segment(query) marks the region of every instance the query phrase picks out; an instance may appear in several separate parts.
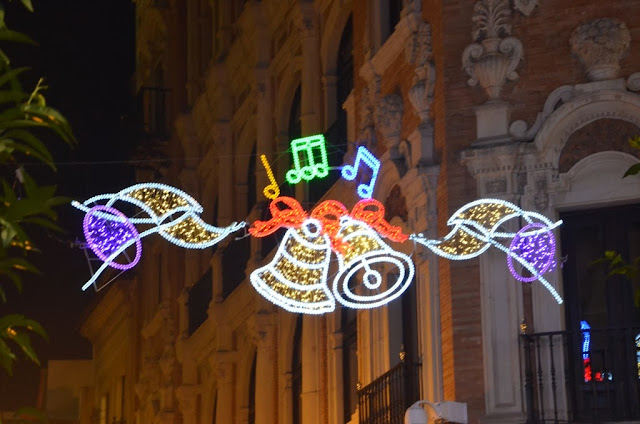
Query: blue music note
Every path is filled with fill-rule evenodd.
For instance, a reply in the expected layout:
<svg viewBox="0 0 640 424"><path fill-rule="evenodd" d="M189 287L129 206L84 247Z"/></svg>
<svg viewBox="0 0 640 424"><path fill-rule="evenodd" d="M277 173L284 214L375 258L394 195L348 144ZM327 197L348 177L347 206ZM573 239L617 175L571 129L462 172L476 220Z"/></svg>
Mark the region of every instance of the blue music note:
<svg viewBox="0 0 640 424"><path fill-rule="evenodd" d="M360 162L363 162L372 169L372 175L368 184L363 183L358 185L357 192L360 197L364 199L371 198L373 193L373 189L377 178L380 166L380 161L362 145L358 149L354 164L353 166L349 165L345 165L342 169L342 175L345 180L353 180L355 179Z"/></svg>

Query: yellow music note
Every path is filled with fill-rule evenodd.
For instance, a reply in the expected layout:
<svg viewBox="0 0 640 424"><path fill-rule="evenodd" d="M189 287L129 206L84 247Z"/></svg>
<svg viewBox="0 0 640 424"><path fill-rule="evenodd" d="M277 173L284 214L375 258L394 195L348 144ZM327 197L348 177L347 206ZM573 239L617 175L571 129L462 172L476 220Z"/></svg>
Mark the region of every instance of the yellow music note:
<svg viewBox="0 0 640 424"><path fill-rule="evenodd" d="M273 199L277 198L280 194L280 190L278 185L276 181L272 170L267 160L266 155L262 154L260 157L262 163L265 168L270 184L265 187L263 191L264 195L269 199Z"/></svg>

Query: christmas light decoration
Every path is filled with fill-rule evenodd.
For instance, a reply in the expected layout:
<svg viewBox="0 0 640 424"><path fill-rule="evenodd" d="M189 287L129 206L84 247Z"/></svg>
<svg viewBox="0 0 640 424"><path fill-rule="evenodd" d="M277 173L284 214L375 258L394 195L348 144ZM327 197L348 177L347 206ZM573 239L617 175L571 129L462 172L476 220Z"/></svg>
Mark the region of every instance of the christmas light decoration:
<svg viewBox="0 0 640 424"><path fill-rule="evenodd" d="M273 218L268 221L256 221L248 231L259 238L271 234L280 228L288 228L284 238L270 263L252 272L250 276L251 283L262 296L288 311L299 313L320 314L335 310L335 299L345 306L359 309L376 307L385 304L401 295L412 281L415 272L412 261L407 255L395 251L383 242L377 231L397 241L405 240L409 237L401 233L401 229L390 225L384 218L384 208L381 203L371 199L362 200L349 212L343 204L334 200L328 200L321 203L308 216L296 200L288 197L280 197L273 200L269 206ZM329 288L327 278L332 251L336 253L338 260L338 272L333 281L333 295ZM395 269L397 278L385 288L383 284L382 271Z"/></svg>
<svg viewBox="0 0 640 424"><path fill-rule="evenodd" d="M327 176L329 171L328 160L324 136L321 134L311 136L297 139L291 141L291 146L294 168L290 170L286 173L286 179L291 184L297 184L302 180L309 181L317 177L322 178Z"/></svg>
<svg viewBox="0 0 640 424"><path fill-rule="evenodd" d="M563 303L562 298L551 284L541 275L553 269L555 248L555 241L550 231L561 225L562 221L553 222L537 212L525 211L512 203L499 199L480 199L464 206L454 213L447 223L454 228L441 240L429 240L421 234L415 234L409 237L416 242L425 246L438 255L451 260L463 260L477 257L492 246L496 247L506 253L511 262L508 262L511 271L514 260L532 274L530 281L537 280L551 293L558 303ZM527 222L527 226L517 233L502 230L503 225L514 218L522 218ZM500 240L515 239L519 239L508 247L501 243ZM519 277L526 280L531 277ZM514 268L512 273L516 274Z"/></svg>
<svg viewBox="0 0 640 424"><path fill-rule="evenodd" d="M328 288L327 279L331 255L331 244L327 236L322 234L322 225L317 219L309 218L304 221L300 228L292 228L288 229L272 261L267 265L257 269L251 273L250 280L255 289L267 299L286 310L296 313L319 314L333 311L335 307L335 301Z"/></svg>
<svg viewBox="0 0 640 424"><path fill-rule="evenodd" d="M263 193L265 197L272 200L276 198L280 195L280 191L279 186L276 181L272 170L264 153L260 158L265 169L267 173L267 176L270 182L270 184L263 189Z"/></svg>
<svg viewBox="0 0 640 424"><path fill-rule="evenodd" d="M580 323L580 328L582 332L582 347L583 369L584 381L588 382L592 380L592 373L590 355L590 326L586 321L582 320Z"/></svg>
<svg viewBox="0 0 640 424"><path fill-rule="evenodd" d="M318 220L321 224L321 231L328 236L336 253L340 253L340 240L336 236L341 226L340 218L348 213L347 208L340 202L333 200L327 200L322 202L315 207L308 217L299 202L294 198L283 196L275 199L270 203L269 208L272 218L268 221L255 221L249 230L250 234L256 237L263 237L271 234L281 228L299 228L306 219L310 217ZM385 210L383 205L375 199L363 199L354 206L350 214L352 218L365 222L381 235L397 242L407 241L408 236L402 233L402 228L390 225L384 218Z"/></svg>
<svg viewBox="0 0 640 424"><path fill-rule="evenodd" d="M636 352L637 362L637 368L639 380L640 378L640 333L638 333L635 337Z"/></svg>
<svg viewBox="0 0 640 424"><path fill-rule="evenodd" d="M83 226L85 238L88 246L102 261L117 269L124 270L130 269L137 264L141 256L142 247L139 235L136 229L123 213L114 208L102 205L99 205L92 208L87 212L83 221ZM117 251L130 240L134 240L136 248L135 258L129 264L121 264L109 261L110 256ZM109 219L96 215L99 210L118 218L118 220Z"/></svg>
<svg viewBox="0 0 640 424"><path fill-rule="evenodd" d="M138 262L141 252L141 239L148 235L157 233L167 240L183 248L203 249L213 246L231 233L245 226L244 222L232 224L223 228L213 226L203 222L199 215L203 210L202 206L190 196L175 187L157 183L144 183L129 187L117 193L97 195L81 203L73 200L72 205L85 212L84 229L87 244L103 262L90 279L81 287L85 291L109 265L120 270L128 269ZM113 206L118 202L128 203L140 209L141 216L128 217ZM133 261L127 264L116 263L115 259L135 243L136 253ZM135 226L150 227L139 233Z"/></svg>
<svg viewBox="0 0 640 424"><path fill-rule="evenodd" d="M341 221L341 228L336 236L341 240L342 254L338 255L339 263L339 271L333 281L332 291L336 298L342 305L357 309L367 309L381 306L399 297L408 287L412 281L415 272L412 260L406 255L393 249L384 243L375 231L364 222L355 219L349 216L342 216ZM397 271L395 281L391 282L389 277L385 288L383 285L382 271L390 273L392 269ZM362 280L362 285L356 284Z"/></svg>
<svg viewBox="0 0 640 424"><path fill-rule="evenodd" d="M537 279L537 276L552 270L555 266L556 262L554 258L556 247L555 238L553 234L544 224L538 223L533 223L527 225L520 230L512 240L509 250L513 255L507 255L508 266L512 275L518 280L524 282L531 282ZM531 265L537 271L532 277L524 277L517 272L513 264L513 256L519 257ZM545 232L522 236L535 228L543 230Z"/></svg>
<svg viewBox="0 0 640 424"><path fill-rule="evenodd" d="M363 183L358 185L357 190L358 195L362 198L371 198L380 167L380 161L370 152L363 146L359 146L353 166L349 165L345 165L342 169L341 174L345 179L350 181L356 179L357 171L361 163L368 165L371 168L372 172L371 178L368 184Z"/></svg>

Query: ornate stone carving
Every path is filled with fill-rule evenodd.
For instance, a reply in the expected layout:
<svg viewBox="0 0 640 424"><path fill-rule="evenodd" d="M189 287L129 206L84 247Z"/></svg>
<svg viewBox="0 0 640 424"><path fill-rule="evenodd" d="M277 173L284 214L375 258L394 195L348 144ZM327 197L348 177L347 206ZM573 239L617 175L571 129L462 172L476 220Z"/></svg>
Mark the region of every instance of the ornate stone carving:
<svg viewBox="0 0 640 424"><path fill-rule="evenodd" d="M431 29L429 24L423 21L420 21L412 35L405 46L405 56L408 63L419 67L425 65L431 57L432 53L431 40Z"/></svg>
<svg viewBox="0 0 640 424"><path fill-rule="evenodd" d="M513 5L514 9L526 16L530 16L534 9L537 5L538 1L536 0L514 0Z"/></svg>
<svg viewBox="0 0 640 424"><path fill-rule="evenodd" d="M433 95L435 83L435 68L432 62L430 61L432 53L431 42L431 30L430 25L423 21L420 21L417 27L405 49L405 55L408 63L416 65L415 73L412 86L409 90L409 99L411 103L422 122L428 121L430 108L433 101Z"/></svg>
<svg viewBox="0 0 640 424"><path fill-rule="evenodd" d="M418 75L418 71L416 69L416 77L414 77L414 85L411 86L408 93L410 102L423 123L429 119L430 107L433 101L433 97L435 82L435 68L431 63L427 63L424 67L422 67L420 72L424 74L424 78L420 78Z"/></svg>
<svg viewBox="0 0 640 424"><path fill-rule="evenodd" d="M545 179L541 179L536 182L536 192L534 196L534 204L538 210L542 211L546 210L549 202L549 198L547 190L547 183Z"/></svg>
<svg viewBox="0 0 640 424"><path fill-rule="evenodd" d="M485 185L485 189L486 193L490 194L505 193L507 189L507 181L504 179L497 179L495 180L491 180L486 182Z"/></svg>
<svg viewBox="0 0 640 424"><path fill-rule="evenodd" d="M625 24L615 19L609 18L600 18L581 25L574 30L571 36L570 42L572 53L576 55L584 67L588 77L592 81L597 81L617 78L620 68L620 61L630 47L630 33Z"/></svg>
<svg viewBox="0 0 640 424"><path fill-rule="evenodd" d="M376 110L376 124L384 136L386 146L390 149L397 147L400 140L401 129L402 127L403 101L401 96L397 94L389 94L379 99Z"/></svg>
<svg viewBox="0 0 640 424"><path fill-rule="evenodd" d="M463 67L470 77L468 84L473 87L479 83L491 100L497 100L507 80L515 81L519 76L515 70L523 56L523 50L521 42L517 39L510 36L511 26L508 22L511 12L508 0L482 0L475 3L473 21L475 25L472 35L474 42L466 47L462 56Z"/></svg>
<svg viewBox="0 0 640 424"><path fill-rule="evenodd" d="M635 72L637 73L632 74L627 78L626 83L627 89L635 92L640 91L640 72Z"/></svg>

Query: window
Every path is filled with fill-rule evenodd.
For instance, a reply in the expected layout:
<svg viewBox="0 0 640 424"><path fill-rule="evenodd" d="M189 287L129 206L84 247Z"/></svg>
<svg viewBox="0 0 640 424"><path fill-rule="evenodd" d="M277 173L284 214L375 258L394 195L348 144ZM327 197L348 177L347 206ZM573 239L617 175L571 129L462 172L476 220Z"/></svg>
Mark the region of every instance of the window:
<svg viewBox="0 0 640 424"><path fill-rule="evenodd" d="M347 422L351 420L351 416L355 412L358 401L358 396L357 387L359 379L358 374L357 341L357 310L349 308L341 308L341 324L343 336L343 348L342 352L343 356L343 381L344 417L344 421Z"/></svg>
<svg viewBox="0 0 640 424"><path fill-rule="evenodd" d="M347 146L347 116L346 112L342 107L353 88L353 38L352 17L350 16L347 21L343 30L337 54L336 71L336 102L335 107L337 120L327 130L325 135L327 150L329 167L338 166L342 163L343 156ZM318 201L331 186L333 186L340 176L340 172L330 172L326 178L314 181L310 186L309 195L309 201L314 202Z"/></svg>
<svg viewBox="0 0 640 424"><path fill-rule="evenodd" d="M257 199L256 194L257 187L256 186L256 145L255 142L249 159L247 175L247 215L256 203Z"/></svg>
<svg viewBox="0 0 640 424"><path fill-rule="evenodd" d="M560 215L564 222L561 228L562 255L568 259L562 268L566 309L566 330L581 335L570 339L571 375L575 383L572 388L576 406L576 416L581 419L597 415L610 421L640 416L638 401L640 393L640 382L638 378L638 352L635 337L640 331L640 282L637 277L633 282L619 276L607 277L607 264L594 262L608 250L616 250L626 260L640 256L640 204L584 211L568 212Z"/></svg>
<svg viewBox="0 0 640 424"><path fill-rule="evenodd" d="M302 337L303 317L300 313L296 319L296 325L294 334L292 360L291 367L292 379L291 377L292 403L292 424L302 424L302 402L301 398L302 392Z"/></svg>
<svg viewBox="0 0 640 424"><path fill-rule="evenodd" d="M302 137L301 118L301 88L299 85L295 92L291 105L289 117L288 137L290 141ZM281 188L281 196L291 196L295 197L295 186L286 183ZM290 169L291 163L290 151L284 160L285 169Z"/></svg>

